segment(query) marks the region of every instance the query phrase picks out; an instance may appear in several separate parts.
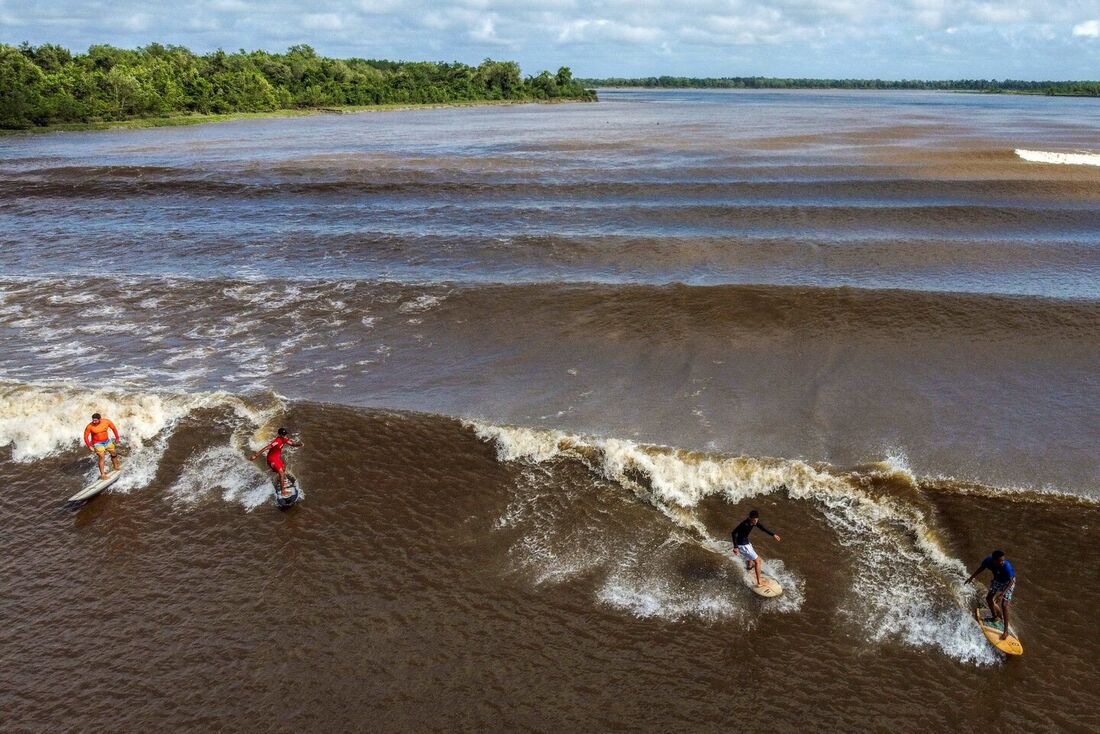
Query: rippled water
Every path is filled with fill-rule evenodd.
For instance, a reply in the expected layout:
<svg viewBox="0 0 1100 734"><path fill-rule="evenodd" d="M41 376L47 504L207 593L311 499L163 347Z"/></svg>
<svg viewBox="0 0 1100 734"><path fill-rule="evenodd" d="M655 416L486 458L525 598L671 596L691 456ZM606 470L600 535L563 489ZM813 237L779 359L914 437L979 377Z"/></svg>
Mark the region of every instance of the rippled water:
<svg viewBox="0 0 1100 734"><path fill-rule="evenodd" d="M1094 731L1098 684L1085 631L1100 601L1064 559L1090 556L1097 539L1100 312L1100 125L1091 100L917 93L604 91L599 104L466 108L239 122L187 128L0 138L0 480L10 496L3 549L10 589L0 604L12 636L0 656L0 708L22 729L339 729L720 730L731 726L914 731L921 728ZM1027 650L1022 660L1000 660L972 621L974 594L960 582L993 547L1005 547L1021 575L1014 624ZM76 509L62 503L95 474L78 435L95 409L121 426L127 472L111 491ZM756 545L787 593L761 602L745 590L724 538L752 505L784 539ZM307 443L289 457L308 499L288 514L271 508L269 477L246 457L285 423Z"/></svg>

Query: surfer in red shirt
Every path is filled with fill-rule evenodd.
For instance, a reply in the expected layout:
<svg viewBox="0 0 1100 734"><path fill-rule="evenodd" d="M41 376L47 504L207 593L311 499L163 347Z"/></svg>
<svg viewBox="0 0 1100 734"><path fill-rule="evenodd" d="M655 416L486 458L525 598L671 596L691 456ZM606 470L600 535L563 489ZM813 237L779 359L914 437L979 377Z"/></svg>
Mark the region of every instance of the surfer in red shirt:
<svg viewBox="0 0 1100 734"><path fill-rule="evenodd" d="M280 497L287 497L286 468L282 455L282 451L285 446L302 447L303 443L289 438L287 428L280 427L275 438L264 447L250 457L250 461L254 461L260 454L266 453L267 462L272 471L278 474L281 488Z"/></svg>
<svg viewBox="0 0 1100 734"><path fill-rule="evenodd" d="M110 419L105 419L97 412L92 415L90 423L86 426L83 439L89 450L97 455L100 479L105 479L109 476L105 470L105 454L110 454L112 465L114 471L120 471L120 463L117 453L116 443L120 441L120 436L117 428ZM110 438L109 432L114 432L114 440Z"/></svg>

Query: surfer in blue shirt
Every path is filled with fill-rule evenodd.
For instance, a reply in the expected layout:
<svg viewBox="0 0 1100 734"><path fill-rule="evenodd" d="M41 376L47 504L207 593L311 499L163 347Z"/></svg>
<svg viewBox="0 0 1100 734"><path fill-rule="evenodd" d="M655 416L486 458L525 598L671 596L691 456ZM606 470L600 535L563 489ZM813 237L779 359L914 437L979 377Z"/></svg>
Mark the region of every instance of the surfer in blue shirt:
<svg viewBox="0 0 1100 734"><path fill-rule="evenodd" d="M993 615L995 620L999 620L1004 626L1000 639L1007 639L1009 627L1009 608L1016 582L1016 575L1013 567L1002 550L994 550L992 554L983 560L978 568L965 582L969 584L984 570L992 571L993 579L986 597L986 602Z"/></svg>

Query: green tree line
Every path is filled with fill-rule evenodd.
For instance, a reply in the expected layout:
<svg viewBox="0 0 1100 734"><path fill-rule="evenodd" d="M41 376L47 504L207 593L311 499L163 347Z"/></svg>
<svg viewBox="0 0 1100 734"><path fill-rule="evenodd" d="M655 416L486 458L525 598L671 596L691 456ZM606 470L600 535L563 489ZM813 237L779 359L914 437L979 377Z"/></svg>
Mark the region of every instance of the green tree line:
<svg viewBox="0 0 1100 734"><path fill-rule="evenodd" d="M1010 92L1055 95L1100 96L1100 81L1040 81L965 79L959 80L903 80L897 81L874 79L826 79L747 77L701 78L670 76L657 77L586 79L579 80L582 85L589 87L695 88L710 89L863 89L910 90L977 91L993 93Z"/></svg>
<svg viewBox="0 0 1100 734"><path fill-rule="evenodd" d="M524 78L516 62L487 60L475 67L460 63L406 62L321 57L308 45L292 46L284 55L258 51L229 53L219 50L202 56L180 46L154 44L132 50L97 44L82 55L50 43L35 47L25 43L17 47L0 44L0 128L17 129L60 123L81 123L196 113L262 112L282 109L503 100L528 101L560 99L594 101L596 94L573 79L569 67Z"/></svg>

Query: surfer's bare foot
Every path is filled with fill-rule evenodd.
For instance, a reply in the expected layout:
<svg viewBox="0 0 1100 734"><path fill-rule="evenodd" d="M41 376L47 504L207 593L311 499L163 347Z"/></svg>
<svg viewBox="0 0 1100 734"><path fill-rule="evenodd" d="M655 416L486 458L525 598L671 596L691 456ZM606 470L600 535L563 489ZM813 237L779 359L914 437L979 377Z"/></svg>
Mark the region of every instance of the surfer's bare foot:
<svg viewBox="0 0 1100 734"><path fill-rule="evenodd" d="M1000 640L1006 640L1008 635L1007 630L1000 636Z"/></svg>
<svg viewBox="0 0 1100 734"><path fill-rule="evenodd" d="M99 478L100 480L104 480L108 478L109 475L107 474L101 474Z"/></svg>

